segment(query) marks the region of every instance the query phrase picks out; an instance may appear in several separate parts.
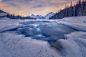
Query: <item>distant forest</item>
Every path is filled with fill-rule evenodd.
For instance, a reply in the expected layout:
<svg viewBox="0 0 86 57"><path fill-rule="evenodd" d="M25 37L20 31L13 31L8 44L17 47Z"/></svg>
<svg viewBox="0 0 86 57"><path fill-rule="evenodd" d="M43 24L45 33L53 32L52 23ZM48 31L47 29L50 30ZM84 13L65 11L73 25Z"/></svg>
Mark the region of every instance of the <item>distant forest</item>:
<svg viewBox="0 0 86 57"><path fill-rule="evenodd" d="M29 16L23 17L25 16L16 15L8 13L7 14L7 18L14 19L35 19L37 18L27 17Z"/></svg>
<svg viewBox="0 0 86 57"><path fill-rule="evenodd" d="M5 17L12 19L35 19L37 18L27 17L29 16L23 17L25 16L16 15L5 12L2 10L0 10L0 13L6 13L8 15Z"/></svg>
<svg viewBox="0 0 86 57"><path fill-rule="evenodd" d="M71 1L71 5L69 6L64 6L66 7L62 10L61 10L53 16L52 16L48 19L61 19L65 17L80 16L86 16L86 0L80 1L82 0L77 1L77 3L73 6Z"/></svg>

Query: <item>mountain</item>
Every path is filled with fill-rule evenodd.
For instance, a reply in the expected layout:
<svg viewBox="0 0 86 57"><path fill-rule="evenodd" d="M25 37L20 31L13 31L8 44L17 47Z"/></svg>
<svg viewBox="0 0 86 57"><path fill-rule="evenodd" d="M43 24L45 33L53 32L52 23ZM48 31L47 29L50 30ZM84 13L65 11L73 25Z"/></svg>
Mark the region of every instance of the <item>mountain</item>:
<svg viewBox="0 0 86 57"><path fill-rule="evenodd" d="M48 18L52 16L55 15L55 13L51 12L49 13L45 16L46 19L50 19Z"/></svg>
<svg viewBox="0 0 86 57"><path fill-rule="evenodd" d="M45 19L45 17L40 15L36 15L32 14L30 17L38 19Z"/></svg>
<svg viewBox="0 0 86 57"><path fill-rule="evenodd" d="M36 18L36 17L33 13L30 17Z"/></svg>
<svg viewBox="0 0 86 57"><path fill-rule="evenodd" d="M0 13L7 13L2 10L0 10Z"/></svg>
<svg viewBox="0 0 86 57"><path fill-rule="evenodd" d="M39 19L45 19L45 17L41 15L36 15L36 18Z"/></svg>
<svg viewBox="0 0 86 57"><path fill-rule="evenodd" d="M56 13L51 12L49 13L45 16L40 15L36 15L32 14L30 17L38 19L50 19L48 18L52 16Z"/></svg>

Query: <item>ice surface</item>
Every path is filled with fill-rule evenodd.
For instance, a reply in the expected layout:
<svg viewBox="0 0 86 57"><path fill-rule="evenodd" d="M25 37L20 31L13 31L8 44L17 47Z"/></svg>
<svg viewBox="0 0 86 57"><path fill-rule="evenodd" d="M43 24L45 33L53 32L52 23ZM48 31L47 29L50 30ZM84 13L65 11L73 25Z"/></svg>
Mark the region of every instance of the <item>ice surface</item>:
<svg viewBox="0 0 86 57"><path fill-rule="evenodd" d="M59 39L63 39L64 38L64 34L67 34L76 30L70 28L70 27L65 26L61 24L57 24L57 22L52 21L52 22L48 20L48 21L45 22L44 20L38 21L40 20L36 21L38 20L34 21L30 21L24 22L19 23L25 26L21 26L23 27L17 29L16 31L20 34L22 34L26 36L27 37L31 37L35 39L40 40L52 41L53 40L54 41ZM39 36L40 35L42 36Z"/></svg>

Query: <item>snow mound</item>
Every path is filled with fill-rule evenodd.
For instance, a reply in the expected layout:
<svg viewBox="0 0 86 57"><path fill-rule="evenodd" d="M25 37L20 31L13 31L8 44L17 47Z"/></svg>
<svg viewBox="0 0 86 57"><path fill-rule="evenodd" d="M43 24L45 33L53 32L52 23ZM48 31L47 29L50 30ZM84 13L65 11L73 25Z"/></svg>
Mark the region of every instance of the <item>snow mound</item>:
<svg viewBox="0 0 86 57"><path fill-rule="evenodd" d="M57 23L63 24L73 28L77 30L84 31L86 31L86 16L82 16L78 17L74 17L64 18L60 20L57 21Z"/></svg>
<svg viewBox="0 0 86 57"><path fill-rule="evenodd" d="M76 31L76 32L69 34L65 35L65 37L70 39L77 40L79 38L81 38L86 39L86 32Z"/></svg>
<svg viewBox="0 0 86 57"><path fill-rule="evenodd" d="M60 57L61 56L57 53L58 52L53 49L51 49L50 45L46 42L42 41L34 40L30 38L25 38L24 36L11 34L9 33L0 33L0 57L58 57L56 56Z"/></svg>
<svg viewBox="0 0 86 57"><path fill-rule="evenodd" d="M65 54L65 57L86 57L86 32L77 31L79 32L75 32L65 35L65 38L67 39L62 39L58 40L58 41L63 48L62 52L63 50L63 54Z"/></svg>

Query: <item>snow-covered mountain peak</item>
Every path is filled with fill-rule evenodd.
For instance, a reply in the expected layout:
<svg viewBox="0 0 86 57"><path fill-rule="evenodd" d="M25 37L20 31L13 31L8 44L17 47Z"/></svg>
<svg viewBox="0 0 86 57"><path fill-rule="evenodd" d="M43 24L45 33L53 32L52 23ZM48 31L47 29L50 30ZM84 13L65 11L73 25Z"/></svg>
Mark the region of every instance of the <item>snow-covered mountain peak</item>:
<svg viewBox="0 0 86 57"><path fill-rule="evenodd" d="M31 16L35 16L33 13Z"/></svg>
<svg viewBox="0 0 86 57"><path fill-rule="evenodd" d="M33 15L29 16L37 19L50 19L48 18L52 16L56 13L51 12L49 13L45 16L40 15L36 15L32 14Z"/></svg>
<svg viewBox="0 0 86 57"><path fill-rule="evenodd" d="M53 14L53 12L49 12L51 13L47 13L49 14Z"/></svg>
<svg viewBox="0 0 86 57"><path fill-rule="evenodd" d="M49 13L45 16L46 19L50 19L48 18L52 16L56 13L51 12Z"/></svg>

